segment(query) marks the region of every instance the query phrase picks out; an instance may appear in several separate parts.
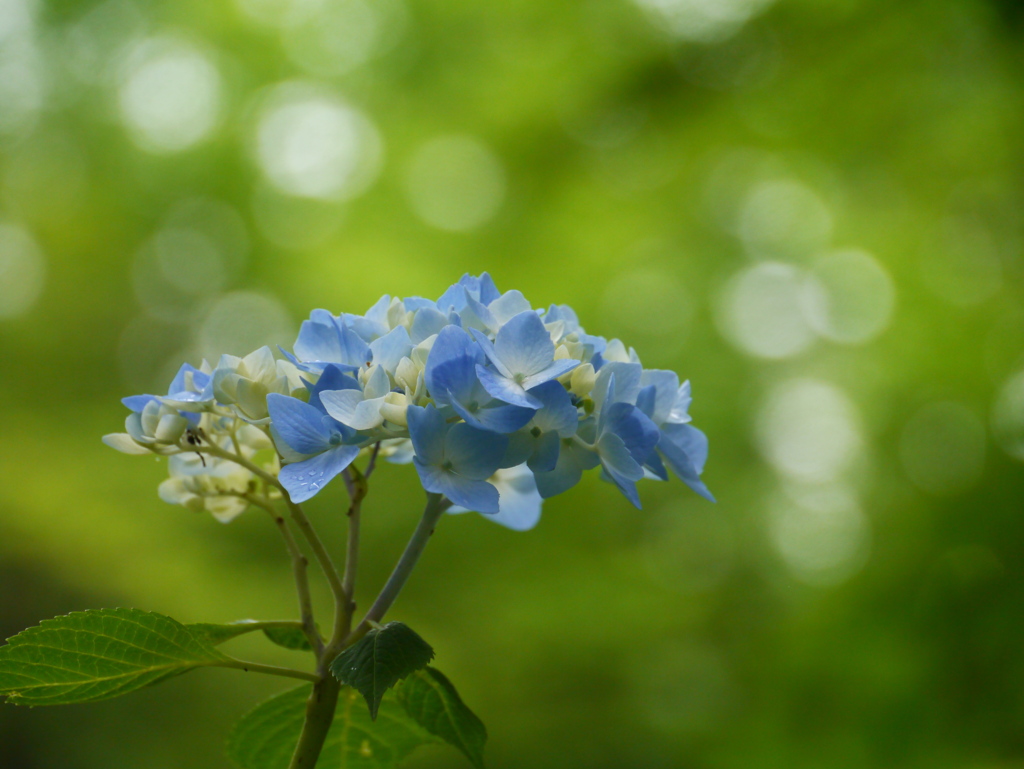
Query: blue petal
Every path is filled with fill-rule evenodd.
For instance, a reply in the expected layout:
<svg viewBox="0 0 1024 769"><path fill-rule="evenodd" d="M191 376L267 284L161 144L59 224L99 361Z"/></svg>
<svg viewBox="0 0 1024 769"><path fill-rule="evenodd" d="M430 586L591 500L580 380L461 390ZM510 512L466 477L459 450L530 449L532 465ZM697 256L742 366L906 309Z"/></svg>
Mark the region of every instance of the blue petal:
<svg viewBox="0 0 1024 769"><path fill-rule="evenodd" d="M573 405L572 397L561 384L555 381L550 381L530 389L529 394L541 401L542 407L534 414L533 422L545 432L555 431L562 437L568 437L576 433L578 424L578 412L577 407Z"/></svg>
<svg viewBox="0 0 1024 769"><path fill-rule="evenodd" d="M667 420L676 401L679 388L679 381L678 376L674 371L650 369L642 372L640 382L641 388L654 387L655 395L651 412L644 411L658 426Z"/></svg>
<svg viewBox="0 0 1024 769"><path fill-rule="evenodd" d="M656 451L650 454L643 466L648 469L661 480L667 481L669 477L667 471L661 458Z"/></svg>
<svg viewBox="0 0 1024 769"><path fill-rule="evenodd" d="M523 385L528 391L546 382L553 380L574 369L580 365L580 361L572 359L559 359L553 361L546 367L543 370L524 378Z"/></svg>
<svg viewBox="0 0 1024 769"><path fill-rule="evenodd" d="M288 463L294 463L303 461L311 457L310 455L295 451L284 440L273 423L272 421L269 425L270 434L275 447L283 462Z"/></svg>
<svg viewBox="0 0 1024 769"><path fill-rule="evenodd" d="M267 408L273 424L277 432L288 446L301 454L315 454L333 447L330 441L332 432L324 423L324 414L316 408L296 398L276 393L272 393L267 396Z"/></svg>
<svg viewBox="0 0 1024 769"><path fill-rule="evenodd" d="M302 361L323 361L341 363L342 357L341 338L337 327L333 321L327 324L311 320L304 320L301 325L298 336L293 346L295 355Z"/></svg>
<svg viewBox="0 0 1024 769"><path fill-rule="evenodd" d="M331 361L350 365L359 366L369 363L372 359L372 352L364 340L353 329L343 325L340 329L341 353L341 359L337 361Z"/></svg>
<svg viewBox="0 0 1024 769"><path fill-rule="evenodd" d="M404 326L397 326L385 335L371 342L369 346L372 352L374 365L381 365L386 372L393 374L402 358L406 356L413 346L408 333Z"/></svg>
<svg viewBox="0 0 1024 769"><path fill-rule="evenodd" d="M492 363L501 375L509 378L513 377L513 373L507 368L495 351L493 343L486 335L477 329L471 327L470 331L488 360Z"/></svg>
<svg viewBox="0 0 1024 769"><path fill-rule="evenodd" d="M543 402L530 394L520 385L510 379L503 376L499 373L486 368L478 364L475 369L476 376L487 393L498 400L514 405L535 410L542 406Z"/></svg>
<svg viewBox="0 0 1024 769"><path fill-rule="evenodd" d="M468 424L462 423L450 427L444 442L444 456L446 461L451 463L452 469L459 474L475 480L483 480L491 476L499 468L508 444L508 439L502 435L478 429Z"/></svg>
<svg viewBox="0 0 1024 769"><path fill-rule="evenodd" d="M439 333L448 323L448 317L432 306L417 309L409 333L410 339L413 344L418 344L431 336Z"/></svg>
<svg viewBox="0 0 1024 769"><path fill-rule="evenodd" d="M640 380L642 373L642 365L635 363L611 362L604 362L596 378L593 397L596 405L599 409L607 399L609 403L622 402L634 404L640 389ZM609 387L610 377L614 377L614 385Z"/></svg>
<svg viewBox="0 0 1024 769"><path fill-rule="evenodd" d="M602 479L612 482L628 500L638 509L642 509L635 481L627 477L625 477L607 467L603 467Z"/></svg>
<svg viewBox="0 0 1024 769"><path fill-rule="evenodd" d="M335 477L351 464L361 450L355 446L339 446L302 462L286 465L280 470L279 479L287 491L292 502L301 503L314 496Z"/></svg>
<svg viewBox="0 0 1024 769"><path fill-rule="evenodd" d="M527 376L540 372L553 362L554 345L546 328L537 314L530 310L515 315L499 330L494 343L494 349L498 358L511 373Z"/></svg>
<svg viewBox="0 0 1024 769"><path fill-rule="evenodd" d="M688 424L670 424L664 426L662 442L667 440L684 451L695 471L699 474L703 473L708 454L708 439L702 431Z"/></svg>
<svg viewBox="0 0 1024 769"><path fill-rule="evenodd" d="M497 299L500 295L491 277L485 272L479 277L472 276L467 273L455 284L448 288L438 300L436 305L439 310L446 313L453 308L457 311L461 311L465 306L465 298L468 293L476 299L486 305Z"/></svg>
<svg viewBox="0 0 1024 769"><path fill-rule="evenodd" d="M478 301L471 295L467 292L465 308L461 312L461 316L463 320L463 327L478 329L484 331L496 331L499 325L493 314L484 304Z"/></svg>
<svg viewBox="0 0 1024 769"><path fill-rule="evenodd" d="M422 407L410 405L407 410L407 417L410 436L416 456L426 464L439 466L444 460L444 440L447 430L447 426L443 415L432 405Z"/></svg>
<svg viewBox="0 0 1024 769"><path fill-rule="evenodd" d="M496 300L501 296L491 276L485 271L476 279L477 297L481 303L487 305Z"/></svg>
<svg viewBox="0 0 1024 769"><path fill-rule="evenodd" d="M498 489L486 481L470 479L444 470L437 466L423 464L417 456L413 461L424 488L430 492L442 494L457 505L482 513L496 513L500 510Z"/></svg>
<svg viewBox="0 0 1024 769"><path fill-rule="evenodd" d="M602 465L614 477L623 478L634 482L643 478L644 474L641 464L634 459L628 448L620 437L612 433L607 433L602 436L597 445L598 452L600 456Z"/></svg>
<svg viewBox="0 0 1024 769"><path fill-rule="evenodd" d="M438 404L446 405L450 396L461 400L470 398L474 387L477 383L475 368L482 356L479 350L462 329L456 326L446 326L438 335L428 356L424 373L425 383L430 394Z"/></svg>
<svg viewBox="0 0 1024 769"><path fill-rule="evenodd" d="M503 325L520 313L533 311L530 303L519 290L510 290L487 304L489 309L499 325Z"/></svg>
<svg viewBox="0 0 1024 769"><path fill-rule="evenodd" d="M642 388L638 394L636 402L636 407L649 418L653 421L655 412L657 394L655 385L650 385Z"/></svg>
<svg viewBox="0 0 1024 769"><path fill-rule="evenodd" d="M545 432L536 440L534 451L528 461L529 468L534 472L549 472L555 469L560 452L561 440L557 432Z"/></svg>
<svg viewBox="0 0 1024 769"><path fill-rule="evenodd" d="M699 430L689 425L668 424L663 427L658 447L672 471L694 491L714 503L714 497L699 477L702 472L707 455L707 437Z"/></svg>
<svg viewBox="0 0 1024 769"><path fill-rule="evenodd" d="M155 401L159 401L159 397L152 395L144 394L140 395L126 397L121 400L122 404L135 413L141 413L148 403Z"/></svg>
<svg viewBox="0 0 1024 769"><path fill-rule="evenodd" d="M636 407L625 403L614 403L604 409L607 414L605 422L605 430L621 438L637 465L642 465L658 443L660 434L653 422Z"/></svg>
<svg viewBox="0 0 1024 769"><path fill-rule="evenodd" d="M541 515L542 499L538 492L532 473L524 466L519 466L498 474L493 481L499 492L499 511L495 514L486 516L487 519L516 531L525 531L535 527Z"/></svg>
<svg viewBox="0 0 1024 769"><path fill-rule="evenodd" d="M325 412L326 412L319 395L324 391L352 389L361 390L360 385L356 379L346 374L342 366L335 364L328 364L315 384L310 384L307 380L302 379L309 393L309 404Z"/></svg>
<svg viewBox="0 0 1024 769"><path fill-rule="evenodd" d="M364 399L362 391L350 389L334 391L324 391L320 397L322 404L329 415L343 424L351 426L356 409Z"/></svg>
<svg viewBox="0 0 1024 769"><path fill-rule="evenodd" d="M526 430L510 433L509 438L508 446L500 464L500 468L511 468L525 463L534 454L536 447L536 439Z"/></svg>
<svg viewBox="0 0 1024 769"><path fill-rule="evenodd" d="M539 493L544 498L549 498L568 490L577 484L581 479L583 471L594 467L600 464L600 459L596 453L577 445L573 445L561 447L556 467L551 472L543 473L535 473L535 479Z"/></svg>
<svg viewBox="0 0 1024 769"><path fill-rule="evenodd" d="M512 433L526 425L536 411L512 405L489 406L472 411L468 410L462 403L450 398L450 405L466 422L481 429L503 434Z"/></svg>

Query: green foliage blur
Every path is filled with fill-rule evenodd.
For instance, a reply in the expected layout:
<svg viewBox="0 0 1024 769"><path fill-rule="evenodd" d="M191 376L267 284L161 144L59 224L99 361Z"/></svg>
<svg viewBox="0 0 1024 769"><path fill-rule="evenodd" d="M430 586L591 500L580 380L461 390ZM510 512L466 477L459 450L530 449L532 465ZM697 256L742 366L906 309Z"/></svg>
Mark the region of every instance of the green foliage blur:
<svg viewBox="0 0 1024 769"><path fill-rule="evenodd" d="M157 499L164 462L110 451L99 436L123 429L122 395L162 391L178 364L290 341L311 308L362 312L382 294L437 296L464 272L490 271L501 289L520 288L534 304L571 303L589 332L621 337L649 367L671 368L693 381L695 423L711 437L706 479L719 503L704 502L678 482L641 484L642 513L595 477L547 504L537 529L511 533L475 514L446 517L390 618L408 622L437 650L437 662L489 728L488 765L498 768L1024 767L1024 373L1024 19L1016 1L624 0L472 2L452 0L0 0L0 630L5 638L41 619L83 608L138 607L195 623L296 616L287 556L266 516L252 510L228 526ZM222 740L242 712L292 684L229 670L201 670L108 703L30 710L0 705L0 765L6 769L118 767L226 769ZM360 602L368 607L418 518L422 493L410 467L381 467L365 504ZM345 490L335 483L308 507L340 554ZM276 664L305 665L304 657L252 636L230 642L235 654ZM410 767L459 766L462 758L443 748L416 755ZM315 586L321 617L330 606L321 584Z"/></svg>

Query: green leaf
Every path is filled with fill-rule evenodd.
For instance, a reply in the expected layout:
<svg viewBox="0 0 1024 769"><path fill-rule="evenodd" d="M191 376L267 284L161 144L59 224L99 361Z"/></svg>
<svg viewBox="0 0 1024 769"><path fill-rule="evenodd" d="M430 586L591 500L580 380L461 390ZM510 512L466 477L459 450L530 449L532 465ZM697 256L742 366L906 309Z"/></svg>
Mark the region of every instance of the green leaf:
<svg viewBox="0 0 1024 769"><path fill-rule="evenodd" d="M73 613L45 621L14 636L0 650L0 695L15 704L35 706L94 701L117 696L200 666L217 665L227 658L179 622L163 615L132 609L105 609Z"/></svg>
<svg viewBox="0 0 1024 769"><path fill-rule="evenodd" d="M434 668L427 667L408 676L396 690L397 698L411 717L429 732L439 737L460 750L477 769L484 768L483 751L487 736L486 728L482 722L463 702L454 687L446 676Z"/></svg>
<svg viewBox="0 0 1024 769"><path fill-rule="evenodd" d="M241 620L236 622L225 624L197 623L186 626L198 637L212 645L216 645L246 633L262 630L269 640L282 647L295 650L312 650L299 622L276 624L268 628L266 622L254 620Z"/></svg>
<svg viewBox="0 0 1024 769"><path fill-rule="evenodd" d="M300 624L293 627L269 627L262 629L267 638L274 643L287 649L311 651L311 647Z"/></svg>
<svg viewBox="0 0 1024 769"><path fill-rule="evenodd" d="M193 634L197 638L210 645L218 645L241 635L262 629L262 623L256 620L240 620L235 622L226 624L200 623L190 624L186 626Z"/></svg>
<svg viewBox="0 0 1024 769"><path fill-rule="evenodd" d="M351 688L342 688L334 721L328 734L316 769L390 769L421 745L437 742L435 738L417 725L396 702L389 698L380 705L378 720L373 721L358 702L359 694ZM304 685L278 695L256 707L238 722L228 737L227 752L230 759L243 769L287 769L300 735L305 715L305 704L312 687Z"/></svg>
<svg viewBox="0 0 1024 769"><path fill-rule="evenodd" d="M371 718L376 719L378 707L384 692L406 676L426 666L434 656L433 650L422 638L402 622L392 622L370 631L358 642L338 656L331 664L331 672L342 683L353 687L363 694L369 707Z"/></svg>

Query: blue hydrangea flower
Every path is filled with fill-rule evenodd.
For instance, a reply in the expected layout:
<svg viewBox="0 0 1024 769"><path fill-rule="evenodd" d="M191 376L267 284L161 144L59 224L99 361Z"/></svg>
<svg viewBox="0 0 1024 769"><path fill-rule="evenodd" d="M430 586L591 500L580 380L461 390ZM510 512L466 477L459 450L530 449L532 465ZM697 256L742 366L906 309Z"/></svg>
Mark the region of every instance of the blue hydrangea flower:
<svg viewBox="0 0 1024 769"><path fill-rule="evenodd" d="M554 360L555 347L546 328L538 315L531 310L515 315L499 329L493 343L482 333L474 328L472 331L480 347L493 365L493 369L478 365L475 370L484 389L494 397L507 403L527 408L539 409L543 403L529 390L563 375L579 365L580 361L568 359Z"/></svg>
<svg viewBox="0 0 1024 769"><path fill-rule="evenodd" d="M408 410L409 431L415 453L414 464L426 491L442 494L455 504L483 513L497 513L499 509L499 494L496 488L486 480L498 470L507 448L507 438L472 426L466 423L447 423L441 412L433 406L421 407L411 406Z"/></svg>
<svg viewBox="0 0 1024 769"><path fill-rule="evenodd" d="M504 434L513 432L521 428L532 418L535 408L523 407L508 404L495 398L487 391L478 378L478 370L486 359L483 351L472 341L464 330L456 326L447 326L438 335L429 354L425 370L425 384L436 405L450 407L466 422L478 428Z"/></svg>
<svg viewBox="0 0 1024 769"><path fill-rule="evenodd" d="M131 411L126 433L104 437L107 444L129 453L193 453L204 439L223 447L238 446L243 427L274 443L277 450L271 465L294 502L308 500L372 445L385 460L413 463L426 490L444 495L459 509L478 511L510 529L524 530L538 523L541 501L577 485L585 471L595 468L639 508L638 480L668 480L673 473L698 494L714 500L701 478L708 453L707 437L690 423L691 386L671 371L644 368L636 351L619 340L587 334L571 306L556 304L537 310L518 290L500 292L489 274L463 276L437 299L384 296L362 314L316 309L303 324L287 361L276 360L267 347L242 358L223 356L216 370L183 365L165 396L143 395L124 399ZM217 490L215 481L178 480L164 488L195 506ZM202 477L220 478L220 468Z"/></svg>
<svg viewBox="0 0 1024 769"><path fill-rule="evenodd" d="M296 398L274 393L267 396L267 404L276 436L298 455L306 455L310 457L282 466L278 477L293 502L300 503L314 496L328 483L352 463L360 451L359 447L347 442L355 437L355 432L315 407Z"/></svg>

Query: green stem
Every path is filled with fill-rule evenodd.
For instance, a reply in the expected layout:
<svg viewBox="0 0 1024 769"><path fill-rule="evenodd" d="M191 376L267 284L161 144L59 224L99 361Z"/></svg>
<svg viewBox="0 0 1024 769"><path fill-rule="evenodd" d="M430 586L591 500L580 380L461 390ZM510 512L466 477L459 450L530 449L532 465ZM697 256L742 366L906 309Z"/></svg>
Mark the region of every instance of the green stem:
<svg viewBox="0 0 1024 769"><path fill-rule="evenodd" d="M339 574L327 550L299 505L290 501L285 490L285 501L293 519L310 546L316 559L328 582L334 599L335 623L336 630L344 620L348 600Z"/></svg>
<svg viewBox="0 0 1024 769"><path fill-rule="evenodd" d="M246 672L255 672L305 680L317 683L321 681L321 677L313 673L293 669L261 664L229 658L229 659L215 663L211 666L223 667L234 669L240 669Z"/></svg>
<svg viewBox="0 0 1024 769"><path fill-rule="evenodd" d="M346 597L345 609L340 622L336 623L331 645L336 645L348 635L351 629L352 617L356 609L355 598L355 584L358 568L358 561L360 541L361 503L368 492L366 477L353 467L349 480L351 500L347 514L348 520L348 531L345 567L342 585L342 589Z"/></svg>
<svg viewBox="0 0 1024 769"><path fill-rule="evenodd" d="M342 621L347 603L340 576L328 552L299 505L291 501L287 491L278 479L253 463L236 454L231 453L210 442L200 447L181 447L183 451L197 451L230 461L248 470L258 477L280 490L293 519L310 546L316 559L328 582L334 599L335 619L335 628L339 627Z"/></svg>
<svg viewBox="0 0 1024 769"><path fill-rule="evenodd" d="M316 627L307 572L308 560L299 548L285 519L280 516L268 500L251 495L242 495L252 504L262 508L268 512L282 534L291 559L293 575L296 585L303 631L312 648L319 657L323 650L323 644Z"/></svg>
<svg viewBox="0 0 1024 769"><path fill-rule="evenodd" d="M407 546L384 587L366 615L354 631L344 639L341 648L345 648L364 636L372 626L380 621L399 595L431 536L442 514L453 504L440 494L428 494L428 501L422 517Z"/></svg>
<svg viewBox="0 0 1024 769"><path fill-rule="evenodd" d="M316 764L334 717L340 691L341 685L330 673L326 673L314 686L307 700L305 718L301 735L288 769L312 769Z"/></svg>

